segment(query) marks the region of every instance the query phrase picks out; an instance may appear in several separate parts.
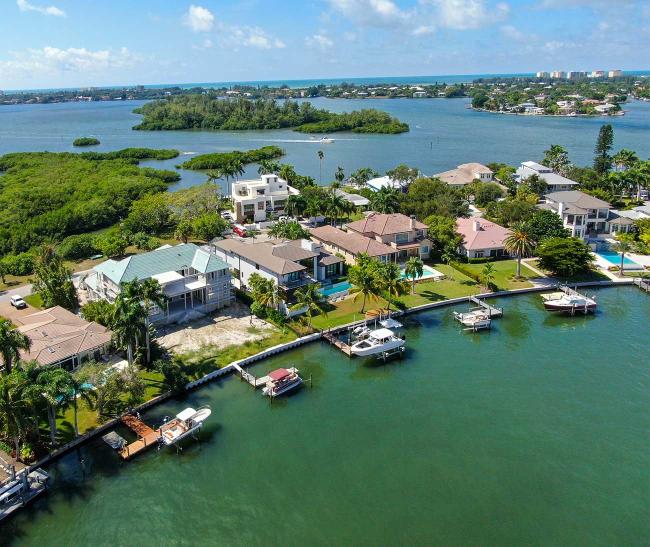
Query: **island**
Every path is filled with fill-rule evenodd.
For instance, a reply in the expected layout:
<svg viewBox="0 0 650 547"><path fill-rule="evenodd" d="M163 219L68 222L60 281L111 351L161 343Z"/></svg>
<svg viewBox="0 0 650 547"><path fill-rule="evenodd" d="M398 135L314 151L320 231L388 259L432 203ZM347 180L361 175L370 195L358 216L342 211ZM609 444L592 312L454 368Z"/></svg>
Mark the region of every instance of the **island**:
<svg viewBox="0 0 650 547"><path fill-rule="evenodd" d="M73 142L73 146L78 147L82 147L98 145L100 144L100 142L97 138L91 137L82 137L75 139Z"/></svg>
<svg viewBox="0 0 650 547"><path fill-rule="evenodd" d="M308 102L285 101L280 103L272 99L264 99L250 100L246 98L224 99L213 93L202 95L184 95L153 101L133 111L143 116L142 122L132 128L136 130L266 130L287 128L306 133L329 133L343 131L349 131L359 133L378 133L395 134L409 131L409 126L384 112L372 109L367 109L345 113L333 113L323 109L316 109Z"/></svg>

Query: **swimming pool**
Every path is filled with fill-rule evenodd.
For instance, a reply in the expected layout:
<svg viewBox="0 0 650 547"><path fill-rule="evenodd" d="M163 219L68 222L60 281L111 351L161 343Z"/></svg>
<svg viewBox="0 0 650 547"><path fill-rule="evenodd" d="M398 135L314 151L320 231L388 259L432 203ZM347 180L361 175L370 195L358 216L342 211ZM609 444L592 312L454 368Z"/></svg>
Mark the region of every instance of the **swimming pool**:
<svg viewBox="0 0 650 547"><path fill-rule="evenodd" d="M621 254L614 251L605 250L596 252L595 254L600 257L604 260L612 265L619 266L620 268L621 258ZM634 269L642 270L643 266L625 256L623 262L623 268L627 269L636 270Z"/></svg>
<svg viewBox="0 0 650 547"><path fill-rule="evenodd" d="M321 294L326 297L329 297L335 294L342 293L350 290L354 286L346 280L342 282L336 283L326 287L321 288L320 291Z"/></svg>
<svg viewBox="0 0 650 547"><path fill-rule="evenodd" d="M424 264L423 269L423 276L419 277L420 278L416 277L416 281L430 279L434 279L438 280L443 279L445 275L431 267ZM407 276L405 270L401 269L401 275L402 279L406 279L411 280L411 278Z"/></svg>

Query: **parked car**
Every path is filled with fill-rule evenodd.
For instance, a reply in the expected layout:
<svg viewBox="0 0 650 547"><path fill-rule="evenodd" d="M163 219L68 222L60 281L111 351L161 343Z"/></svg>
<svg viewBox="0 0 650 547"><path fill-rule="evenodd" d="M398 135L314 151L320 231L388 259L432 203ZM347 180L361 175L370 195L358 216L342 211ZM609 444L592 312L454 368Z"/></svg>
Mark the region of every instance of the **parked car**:
<svg viewBox="0 0 650 547"><path fill-rule="evenodd" d="M239 224L234 224L232 227L233 232L237 235L241 237L247 237L247 231L245 227L243 225Z"/></svg>
<svg viewBox="0 0 650 547"><path fill-rule="evenodd" d="M27 303L24 300L20 295L13 295L10 299L10 304L17 309L23 309L27 307Z"/></svg>
<svg viewBox="0 0 650 547"><path fill-rule="evenodd" d="M234 220L231 212L229 211L223 211L221 214L222 218L223 218L230 221Z"/></svg>

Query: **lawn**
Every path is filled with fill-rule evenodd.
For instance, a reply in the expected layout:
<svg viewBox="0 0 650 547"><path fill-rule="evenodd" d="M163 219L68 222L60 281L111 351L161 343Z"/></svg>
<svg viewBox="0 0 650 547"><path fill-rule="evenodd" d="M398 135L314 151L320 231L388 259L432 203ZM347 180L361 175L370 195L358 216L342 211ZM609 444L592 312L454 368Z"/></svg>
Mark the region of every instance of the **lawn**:
<svg viewBox="0 0 650 547"><path fill-rule="evenodd" d="M43 303L42 299L40 295L35 293L36 294L31 294L24 297L25 302L30 306L37 309L42 309L43 307Z"/></svg>
<svg viewBox="0 0 650 547"><path fill-rule="evenodd" d="M500 290L510 290L530 287L533 285L528 280L532 278L537 278L540 276L530 269L522 261L521 274L521 279L515 279L516 274L517 260L503 260L492 262L495 271L494 276L494 282ZM486 264L464 264L464 266L477 275L482 277L482 272Z"/></svg>
<svg viewBox="0 0 650 547"><path fill-rule="evenodd" d="M607 275L595 269L590 270L573 276L568 278L562 278L552 275L552 273L547 271L540 267L538 261L535 261L533 265L541 271L544 271L548 276L553 278L562 283L574 283L596 281L609 281L610 279Z"/></svg>

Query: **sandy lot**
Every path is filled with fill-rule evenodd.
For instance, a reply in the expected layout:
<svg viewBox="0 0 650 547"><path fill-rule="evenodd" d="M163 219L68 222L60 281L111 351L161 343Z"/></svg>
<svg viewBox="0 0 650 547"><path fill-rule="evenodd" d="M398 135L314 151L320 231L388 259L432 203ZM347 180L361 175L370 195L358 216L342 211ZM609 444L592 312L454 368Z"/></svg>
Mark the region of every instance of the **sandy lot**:
<svg viewBox="0 0 650 547"><path fill-rule="evenodd" d="M222 347L241 344L245 342L263 338L275 330L274 326L260 319L254 317L251 325L249 308L236 301L232 305L208 317L182 325L175 325L159 327L156 339L162 346L177 353L183 353L197 350L204 346L211 345Z"/></svg>
<svg viewBox="0 0 650 547"><path fill-rule="evenodd" d="M20 317L38 312L40 310L29 305L25 308L21 310L18 310L12 306L11 306L9 302L0 302L0 317L8 319L17 325L20 325Z"/></svg>

